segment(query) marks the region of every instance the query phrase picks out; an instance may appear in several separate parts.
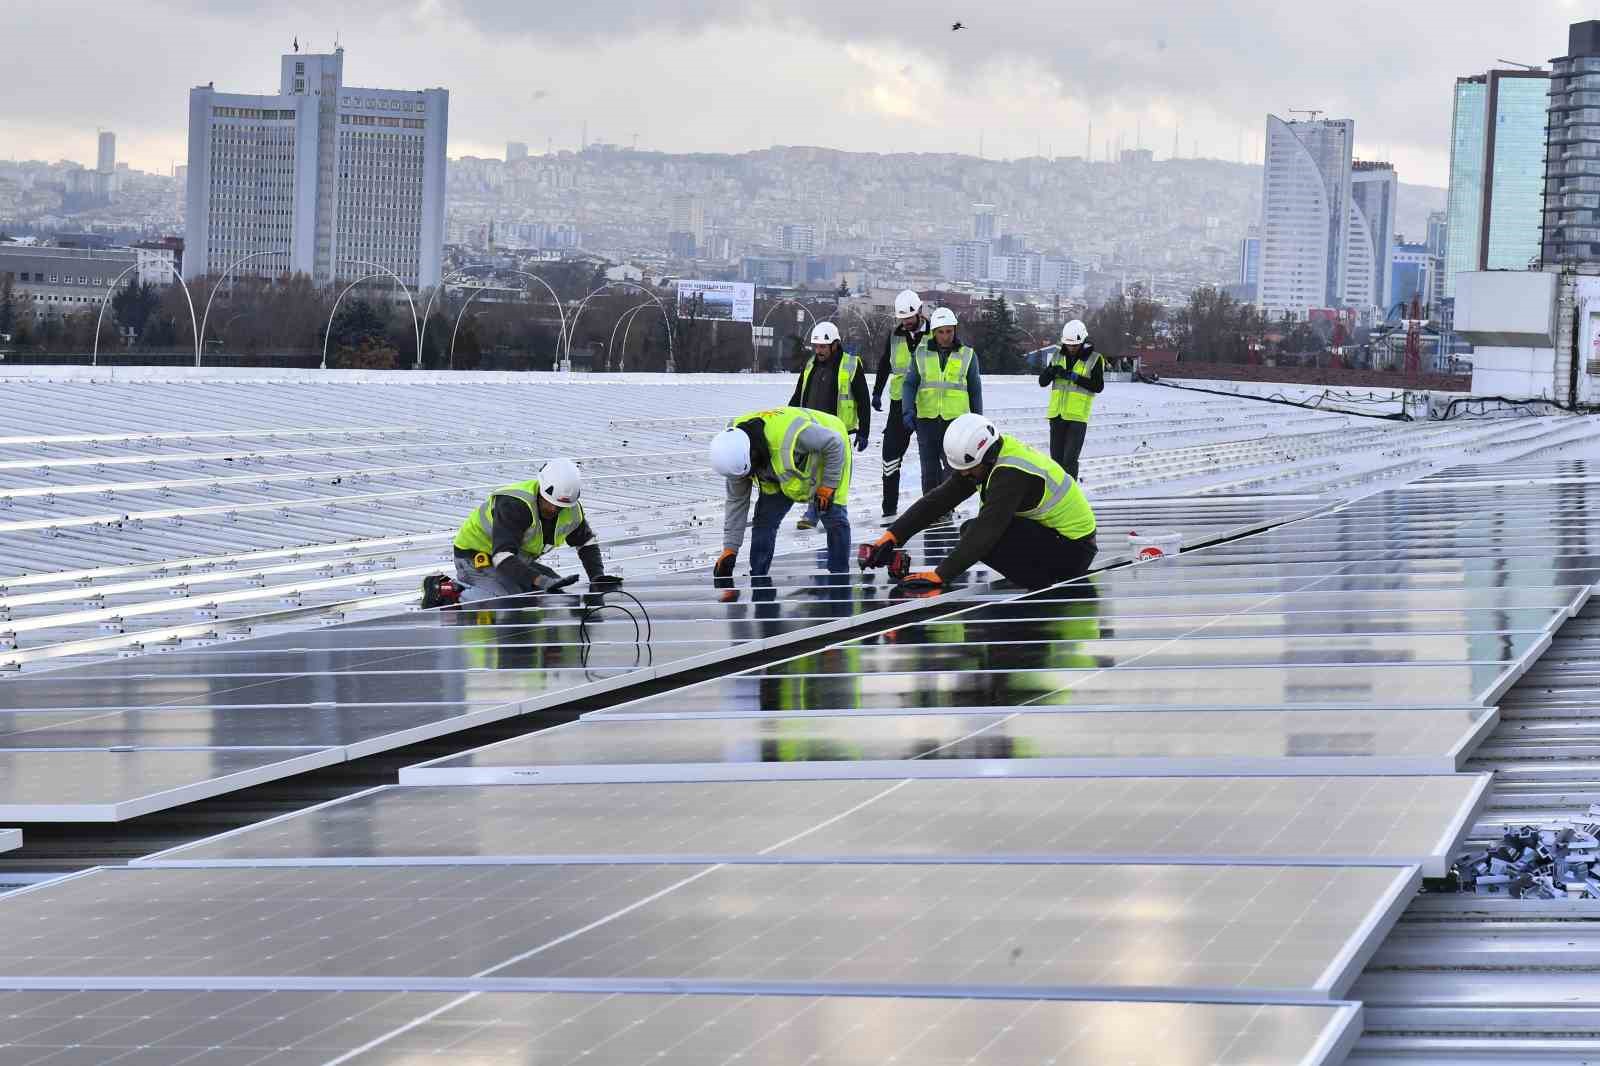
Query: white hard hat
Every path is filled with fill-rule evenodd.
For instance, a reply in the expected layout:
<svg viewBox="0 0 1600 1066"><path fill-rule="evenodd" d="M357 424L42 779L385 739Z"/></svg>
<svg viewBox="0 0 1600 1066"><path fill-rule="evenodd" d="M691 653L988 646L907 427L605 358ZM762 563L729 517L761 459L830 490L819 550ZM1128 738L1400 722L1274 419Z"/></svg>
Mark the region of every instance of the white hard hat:
<svg viewBox="0 0 1600 1066"><path fill-rule="evenodd" d="M738 428L729 428L712 437L709 453L710 465L717 474L731 478L748 476L751 470L751 448L749 436Z"/></svg>
<svg viewBox="0 0 1600 1066"><path fill-rule="evenodd" d="M947 429L944 438L944 453L949 466L956 471L968 470L980 464L988 451L994 447L1000 436L995 424L980 414L965 413L956 418Z"/></svg>
<svg viewBox="0 0 1600 1066"><path fill-rule="evenodd" d="M943 327L954 327L958 324L956 315L949 308L939 308L933 312L930 322L930 328L935 329Z"/></svg>
<svg viewBox="0 0 1600 1066"><path fill-rule="evenodd" d="M837 343L840 339L840 332L834 323L830 321L823 321L816 324L810 335L810 343L813 345Z"/></svg>
<svg viewBox="0 0 1600 1066"><path fill-rule="evenodd" d="M1083 322L1077 319L1067 322L1062 331L1061 340L1062 345L1078 345L1084 343L1088 338L1088 330Z"/></svg>
<svg viewBox="0 0 1600 1066"><path fill-rule="evenodd" d="M900 292L895 299L895 317L903 318L917 315L922 305L921 297L913 290L907 289Z"/></svg>
<svg viewBox="0 0 1600 1066"><path fill-rule="evenodd" d="M557 507L569 507L577 503L581 495L581 477L576 464L567 459L557 459L545 464L538 477L540 496Z"/></svg>

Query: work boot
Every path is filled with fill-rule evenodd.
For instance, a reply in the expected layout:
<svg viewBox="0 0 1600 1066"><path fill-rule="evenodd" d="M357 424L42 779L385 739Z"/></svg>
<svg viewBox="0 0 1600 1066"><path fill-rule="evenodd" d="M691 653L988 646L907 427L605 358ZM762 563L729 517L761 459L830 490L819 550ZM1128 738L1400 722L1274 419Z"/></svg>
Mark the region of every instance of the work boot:
<svg viewBox="0 0 1600 1066"><path fill-rule="evenodd" d="M459 603L462 592L462 586L447 576L442 574L425 577L422 583L423 594L421 603L422 609L429 609L448 606L455 606Z"/></svg>
<svg viewBox="0 0 1600 1066"><path fill-rule="evenodd" d="M808 530L814 528L815 524L812 520L806 517L801 517L796 524L797 530Z"/></svg>

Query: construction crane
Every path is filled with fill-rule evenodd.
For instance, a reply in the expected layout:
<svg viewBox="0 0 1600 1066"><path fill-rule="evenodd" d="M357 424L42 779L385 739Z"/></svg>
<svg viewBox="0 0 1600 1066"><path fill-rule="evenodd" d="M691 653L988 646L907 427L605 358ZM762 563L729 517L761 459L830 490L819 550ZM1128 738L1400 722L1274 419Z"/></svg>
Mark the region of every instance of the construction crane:
<svg viewBox="0 0 1600 1066"><path fill-rule="evenodd" d="M1322 109L1287 109L1291 115L1302 114L1310 116L1310 121L1316 121L1320 115L1327 113Z"/></svg>
<svg viewBox="0 0 1600 1066"><path fill-rule="evenodd" d="M1406 330L1404 373L1408 379L1413 379L1420 374L1421 333L1424 322L1419 293L1413 293L1408 316L1405 323Z"/></svg>

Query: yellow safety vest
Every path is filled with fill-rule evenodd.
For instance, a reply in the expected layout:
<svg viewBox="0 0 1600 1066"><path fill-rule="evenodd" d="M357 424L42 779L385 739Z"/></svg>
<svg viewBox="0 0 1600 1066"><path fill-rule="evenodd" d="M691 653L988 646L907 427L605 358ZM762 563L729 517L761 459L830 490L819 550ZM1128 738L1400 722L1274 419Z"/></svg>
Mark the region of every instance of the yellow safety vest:
<svg viewBox="0 0 1600 1066"><path fill-rule="evenodd" d="M837 371L838 379L836 409L835 413L847 431L854 431L859 425L857 408L851 389L853 378L859 367L859 358L849 353L840 352ZM808 359L802 373L800 392L803 401L809 381L815 361L813 357Z"/></svg>
<svg viewBox="0 0 1600 1066"><path fill-rule="evenodd" d="M903 335L897 332L891 335L889 343L890 376L888 383L889 398L894 403L902 400L905 375L910 369L913 357L911 348Z"/></svg>
<svg viewBox="0 0 1600 1066"><path fill-rule="evenodd" d="M1052 384L1047 417L1085 422L1089 421L1095 395L1069 379L1057 378ZM1071 374L1089 377L1096 360L1103 360L1104 356L1095 351L1086 360L1081 358L1072 363ZM1052 360L1052 365L1062 367L1067 366L1065 353L1059 352Z"/></svg>
<svg viewBox="0 0 1600 1066"><path fill-rule="evenodd" d="M1039 504L1030 510L1018 512L1016 517L1038 522L1070 539L1084 538L1096 531L1096 520L1092 510L1076 481L1058 464L1048 456L1008 436L1002 436L999 457L989 476L1002 467L1015 469L1040 478L1044 483L1045 489ZM988 483L986 479L983 495L987 494Z"/></svg>
<svg viewBox="0 0 1600 1066"><path fill-rule="evenodd" d="M971 411L966 380L974 355L973 349L964 345L957 349L946 360L924 339L919 346L915 355L919 374L919 386L916 396L916 417L950 421Z"/></svg>
<svg viewBox="0 0 1600 1066"><path fill-rule="evenodd" d="M752 470L751 476L757 479L761 492L768 494L779 493L796 502L809 502L821 485L824 468L823 455L811 455L802 460L797 454L797 442L802 431L809 425L818 425L837 434L844 446L844 465L840 482L835 491L834 502L841 505L847 504L852 465L852 453L843 424L835 415L803 408L783 407L740 415L728 423L731 429L752 419L760 418L771 459L771 472Z"/></svg>
<svg viewBox="0 0 1600 1066"><path fill-rule="evenodd" d="M495 489L482 506L468 516L459 529L454 542L455 548L475 552L491 552L493 544L493 526L492 515L496 497L507 496L517 498L528 506L533 519L518 553L536 558L558 547L565 546L568 538L584 521L584 513L580 503L560 509L555 521L553 543L545 544L543 534L543 524L538 507L539 484L536 479Z"/></svg>

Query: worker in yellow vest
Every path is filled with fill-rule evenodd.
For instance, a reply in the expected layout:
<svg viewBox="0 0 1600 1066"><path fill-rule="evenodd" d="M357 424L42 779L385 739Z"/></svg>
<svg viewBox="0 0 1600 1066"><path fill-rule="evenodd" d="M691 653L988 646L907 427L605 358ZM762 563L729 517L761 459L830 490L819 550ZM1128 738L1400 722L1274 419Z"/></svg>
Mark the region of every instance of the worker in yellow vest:
<svg viewBox="0 0 1600 1066"><path fill-rule="evenodd" d="M560 458L544 465L537 479L502 487L491 492L485 503L465 518L454 539L455 579L435 574L423 579L423 608L430 608L531 593L557 591L577 581L577 576L564 577L538 560L558 547L573 546L594 590L603 591L619 588L623 579L605 574L598 542L581 505L581 478L576 464Z"/></svg>
<svg viewBox="0 0 1600 1066"><path fill-rule="evenodd" d="M802 368L788 406L823 411L836 416L853 439L856 451L864 451L868 444L871 417L865 376L858 355L844 351L840 332L834 322L824 321L816 324L809 337L813 353ZM797 523L799 529L810 529L817 525L818 514L812 502Z"/></svg>
<svg viewBox="0 0 1600 1066"><path fill-rule="evenodd" d="M896 328L888 336L876 372L872 403L874 410L882 411L882 398L887 385L891 405L883 432L883 476L882 515L886 518L897 515L901 465L912 435L904 419L904 390L905 378L911 367L914 355L926 333L926 321L922 314L923 301L915 291L907 289L899 293L895 302Z"/></svg>
<svg viewBox="0 0 1600 1066"><path fill-rule="evenodd" d="M1104 357L1095 351L1083 322L1074 319L1064 326L1058 351L1039 376L1039 386L1051 389L1047 415L1050 435L1050 455L1075 481L1079 476L1079 461L1095 396L1104 391Z"/></svg>
<svg viewBox="0 0 1600 1066"><path fill-rule="evenodd" d="M814 502L827 535L827 570L842 574L848 571L850 529L847 505L852 456L843 424L831 413L784 406L739 416L711 440L709 458L712 469L727 480L723 549L713 568L714 579L730 578L744 539L752 488L759 487L751 533L751 575L768 575L775 551L776 534L783 518L795 503Z"/></svg>
<svg viewBox="0 0 1600 1066"><path fill-rule="evenodd" d="M982 414L981 379L977 354L957 337L957 316L949 308L938 308L929 320L930 333L922 338L906 375L903 395L913 398L903 413L903 423L917 434L923 494L928 496L948 475L942 446L945 432L955 419L966 413Z"/></svg>
<svg viewBox="0 0 1600 1066"><path fill-rule="evenodd" d="M1049 457L1011 436L1002 436L992 422L978 414L964 414L955 419L944 437L944 454L954 473L950 478L912 506L867 550L864 567L888 566L898 550L913 537L976 492L983 501L978 516L962 525L958 543L936 569L908 574L906 585L938 591L980 560L1015 584L1036 590L1086 574L1097 552L1095 515L1076 481Z"/></svg>

